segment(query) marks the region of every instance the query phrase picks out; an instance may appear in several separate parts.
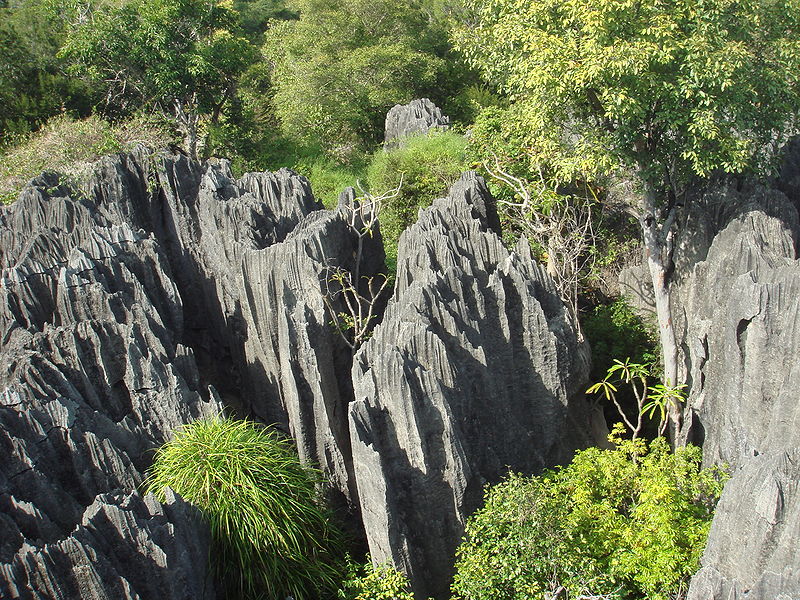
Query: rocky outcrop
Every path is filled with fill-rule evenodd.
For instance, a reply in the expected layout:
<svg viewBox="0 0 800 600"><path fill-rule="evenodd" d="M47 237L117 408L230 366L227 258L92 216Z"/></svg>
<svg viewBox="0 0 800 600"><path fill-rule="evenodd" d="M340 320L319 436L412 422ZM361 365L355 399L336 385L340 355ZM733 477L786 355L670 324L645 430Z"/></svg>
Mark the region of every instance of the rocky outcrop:
<svg viewBox="0 0 800 600"><path fill-rule="evenodd" d="M692 580L689 597L695 600L729 600L733 598L767 600L796 598L800 587L800 576L794 556L800 534L798 526L798 475L800 404L797 400L800 371L795 359L800 349L800 263L796 259L798 220L795 205L778 189L742 183L724 185L697 196L680 221L672 297L673 318L680 350L680 377L690 388L679 441L702 443L705 464L726 464L732 473L716 513L699 573ZM644 275L631 268L622 276L622 286L639 298L638 307L647 309L652 293Z"/></svg>
<svg viewBox="0 0 800 600"><path fill-rule="evenodd" d="M183 306L167 259L157 241L86 198L77 198L51 174L37 179L14 205L0 214L2 281L0 288L0 366L0 446L5 450L0 465L0 505L3 536L0 540L0 596L12 598L162 598L165 590L173 590L176 598L190 598L186 590L202 590L206 580L207 532L179 499L162 508L150 498L144 503L136 492L155 447L165 442L177 426L220 410L217 400L202 390L192 352L179 342L183 328ZM128 498L107 496L109 492L123 492Z"/></svg>
<svg viewBox="0 0 800 600"><path fill-rule="evenodd" d="M582 388L588 361L550 281L524 245L509 253L496 233L499 223L486 187L474 174L463 177L447 199L440 199L401 240L397 283L387 318L356 357L332 325L326 300L344 312L340 296L331 296L331 274L338 268L370 278L386 268L379 232L360 236L347 211L354 194L344 195L337 211L322 210L303 178L288 170L234 178L226 161L193 162L182 156L139 151L100 160L91 179L75 191L51 173L38 178L13 207L0 209L0 366L0 443L8 460L0 462L0 596L14 598L214 598L205 560L209 533L179 497L162 505L138 492L153 454L182 424L218 412L224 404L239 414L277 425L295 438L302 459L319 466L332 484L331 498L360 511L375 560L392 560L408 572L421 595L446 593L453 556L467 515L479 505L484 485L499 480L509 469L532 472L569 459L575 448L589 444L587 414L575 397Z"/></svg>
<svg viewBox="0 0 800 600"><path fill-rule="evenodd" d="M159 504L152 495L141 497L136 491L126 496L110 494L99 495L85 511L80 521L67 537L38 547L25 543L8 564L0 565L0 594L3 598L29 600L72 600L80 598L111 600L132 600L165 598L187 600L215 600L216 594L207 563L210 555L208 530L194 509L168 490L166 504ZM31 522L42 516L29 506Z"/></svg>
<svg viewBox="0 0 800 600"><path fill-rule="evenodd" d="M702 567L692 580L688 600L793 600L800 597L800 563L797 557L797 542L800 537L800 447L786 452L775 452L749 459L727 484L716 510L707 547L701 562Z"/></svg>
<svg viewBox="0 0 800 600"><path fill-rule="evenodd" d="M463 532L465 518L479 505L485 484L495 482L510 469L531 473L570 459L574 448L588 444L586 414L576 396L587 374L587 359L549 277L531 256L525 243L509 253L496 233L497 218L484 182L473 173L464 175L445 199L438 199L400 239L395 292L381 324L356 356L353 368L355 400L350 409L350 432L359 499L373 561L392 561L410 575L417 597L447 596L454 552Z"/></svg>
<svg viewBox="0 0 800 600"><path fill-rule="evenodd" d="M385 125L384 148L389 149L403 146L403 139L413 135L423 134L432 129L445 130L449 128L450 119L430 100L425 98L415 100L405 105L396 105L390 109L386 116Z"/></svg>
<svg viewBox="0 0 800 600"><path fill-rule="evenodd" d="M333 329L324 299L333 268L338 267L353 272L355 251L353 231L339 212L320 211L306 217L285 241L261 250L245 252L241 265L243 298L242 315L249 332L245 346L245 356L250 373L252 394L251 405L256 415L273 398L279 398L291 433L297 443L301 458L319 465L328 479L350 504L355 504L355 481L353 477L346 407L352 398L352 385L349 375L352 364L351 351ZM379 236L369 237L362 253L360 274L373 277L384 265L384 255ZM265 410L261 417L266 418L269 413Z"/></svg>
<svg viewBox="0 0 800 600"><path fill-rule="evenodd" d="M800 576L795 553L800 533L800 434L796 425L800 420L800 404L797 399L800 374L796 359L800 346L800 264L795 254L796 215L783 197L783 205L789 217L775 218L758 206L737 216L715 237L704 261L699 262L681 286L683 323L681 336L688 381L691 385L682 434L685 440L702 442L705 463L728 464L733 474L720 499L699 572L691 582L690 598L716 600L735 598L759 600L795 599L800 591ZM780 205L781 193L772 197Z"/></svg>
<svg viewBox="0 0 800 600"><path fill-rule="evenodd" d="M0 333L3 345L0 354L0 440L6 460L0 462L0 588L2 597L30 597L41 588L42 597L175 598L214 597L206 582L207 534L178 499L164 507L136 493L156 448L184 423L218 412L223 405L210 383L215 384L229 406L294 433L303 457L320 465L346 500L353 495L346 406L351 395L351 352L328 325L322 300L326 274L331 267L353 268L357 235L338 212L321 211L305 180L288 170L233 178L225 160L200 165L185 157L139 151L100 160L93 176L79 191L63 185L58 176L49 173L34 181L15 205L0 212ZM384 263L378 235L364 249L361 273L371 275Z"/></svg>
<svg viewBox="0 0 800 600"><path fill-rule="evenodd" d="M681 328L687 376L691 391L686 411L687 431L694 422L700 431L692 433L703 445L705 461L709 463L725 463L735 468L747 457L800 446L800 437L794 424L800 420L800 406L796 395L800 380L800 367L796 363L796 353L800 348L800 311L796 300L800 295L800 263L796 262L792 230L779 220L755 209L735 219L715 238L705 261L699 262L683 287Z"/></svg>

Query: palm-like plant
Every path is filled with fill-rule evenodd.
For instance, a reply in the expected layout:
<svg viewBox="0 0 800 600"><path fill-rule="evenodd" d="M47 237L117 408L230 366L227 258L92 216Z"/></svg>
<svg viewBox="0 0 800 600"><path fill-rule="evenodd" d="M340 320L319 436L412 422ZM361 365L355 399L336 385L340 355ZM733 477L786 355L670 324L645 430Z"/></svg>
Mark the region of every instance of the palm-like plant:
<svg viewBox="0 0 800 600"><path fill-rule="evenodd" d="M658 436L663 435L667 425L670 407L676 407L685 400L684 384L673 386L668 382L648 387L647 380L651 375L648 365L631 362L629 357L623 361L615 359L613 364L608 370L605 378L589 387L586 392L592 394L603 394L607 400L612 401L625 424L632 433L632 438L636 439L641 432L644 418L654 418L655 414L659 414ZM637 411L634 419L629 418L616 398L617 386L612 383L612 378L617 384L624 383L630 385L636 400Z"/></svg>
<svg viewBox="0 0 800 600"><path fill-rule="evenodd" d="M146 481L147 490L163 501L165 488L169 487L200 509L209 522L214 543L213 561L221 579L238 597L257 598L317 598L334 589L341 579L341 565L335 558L339 553L341 536L331 525L331 515L321 502L317 491L321 474L300 462L291 444L276 432L251 422L218 417L188 424L177 432L174 439L159 449Z"/></svg>

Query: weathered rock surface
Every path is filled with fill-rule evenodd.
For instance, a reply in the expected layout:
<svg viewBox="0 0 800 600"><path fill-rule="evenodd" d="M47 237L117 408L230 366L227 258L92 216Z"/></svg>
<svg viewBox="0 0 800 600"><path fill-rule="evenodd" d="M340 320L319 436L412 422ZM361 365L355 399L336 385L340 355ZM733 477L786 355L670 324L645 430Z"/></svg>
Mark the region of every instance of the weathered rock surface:
<svg viewBox="0 0 800 600"><path fill-rule="evenodd" d="M449 128L450 120L432 101L426 98L414 100L407 105L396 105L390 109L386 116L385 127L384 147L388 149L402 146L404 138L418 134L423 134L432 129L445 130Z"/></svg>
<svg viewBox="0 0 800 600"><path fill-rule="evenodd" d="M136 491L126 496L108 494L100 495L85 511L80 522L68 537L37 547L25 543L8 564L0 564L0 594L4 598L30 600L72 600L80 598L107 600L171 599L192 600L214 600L216 596L207 563L209 556L209 537L207 528L193 508L169 491L167 502L161 505L150 494L142 498ZM32 512L31 519L41 516Z"/></svg>
<svg viewBox="0 0 800 600"><path fill-rule="evenodd" d="M447 596L454 551L462 535L466 516L480 504L484 484L495 482L509 469L531 473L571 458L574 448L588 444L586 415L575 397L587 374L587 360L549 278L523 244L514 252L507 251L494 230L498 220L484 182L473 173L464 175L446 199L436 200L400 238L396 289L382 323L356 356L353 368L355 399L349 410L354 464L361 508L373 561L392 561L410 574L417 597Z"/></svg>
<svg viewBox="0 0 800 600"><path fill-rule="evenodd" d="M709 463L726 463L736 468L746 457L800 446L800 434L795 426L800 420L800 403L797 399L797 390L800 385L800 367L795 360L800 347L800 263L796 262L792 230L781 221L755 209L736 218L715 238L705 261L699 262L683 287L679 321L691 394L687 406L687 420L701 428L705 461Z"/></svg>
<svg viewBox="0 0 800 600"><path fill-rule="evenodd" d="M2 284L0 288L0 366L0 444L4 454L0 466L0 596L12 598L189 598L187 590L202 590L206 580L207 532L177 499L163 509L150 498L146 506L135 492L154 448L166 441L175 427L220 409L216 399L202 391L191 351L179 342L183 327L182 304L167 260L156 240L86 198L72 199L56 177L47 175L34 182L16 204L0 213ZM130 495L126 500L103 495L115 491Z"/></svg>
<svg viewBox="0 0 800 600"><path fill-rule="evenodd" d="M680 439L702 444L706 464L727 464L733 471L716 513L699 573L692 580L689 597L695 600L767 599L797 599L800 582L796 549L800 541L798 479L800 404L796 396L800 385L800 370L796 358L800 349L800 264L797 260L798 219L796 206L778 189L739 183L704 192L682 217L672 295L673 318L680 350L680 378L691 386ZM620 283L644 310L651 304L652 290L645 274L629 268ZM783 191L791 193L793 167L788 162L782 172Z"/></svg>
<svg viewBox="0 0 800 600"><path fill-rule="evenodd" d="M135 492L156 448L180 425L219 411L222 405L209 383L215 383L229 404L294 433L303 457L320 464L346 499L353 495L346 406L351 395L350 352L328 325L322 299L328 267L353 268L356 235L338 212L321 211L304 179L287 170L233 178L225 160L200 165L181 157L141 151L100 160L93 178L76 194L51 174L37 179L14 206L0 210L0 337L0 445L4 450L0 477L0 597L212 598L213 587L206 587L207 534L176 501L163 508ZM361 273L371 275L384 263L378 236L366 248Z"/></svg>
<svg viewBox="0 0 800 600"><path fill-rule="evenodd" d="M800 561L797 554L797 545L800 538L800 447L786 452L775 452L749 459L727 484L716 510L707 547L701 562L702 567L692 580L688 600L795 600L800 597Z"/></svg>

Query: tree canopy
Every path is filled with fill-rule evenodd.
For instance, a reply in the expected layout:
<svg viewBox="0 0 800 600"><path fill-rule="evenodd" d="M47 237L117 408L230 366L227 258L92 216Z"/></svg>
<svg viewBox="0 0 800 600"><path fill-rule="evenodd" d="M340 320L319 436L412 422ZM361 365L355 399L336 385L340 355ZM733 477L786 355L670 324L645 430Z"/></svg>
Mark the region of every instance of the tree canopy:
<svg viewBox="0 0 800 600"><path fill-rule="evenodd" d="M393 105L424 96L440 101L452 93L459 78L456 70L450 70L444 58L450 47L445 33L419 5L382 0L297 0L294 7L300 14L300 20L281 23L267 31L264 53L273 66L274 105L285 132L319 141L328 148L368 147L379 141L386 112Z"/></svg>
<svg viewBox="0 0 800 600"><path fill-rule="evenodd" d="M246 39L237 34L237 14L225 3L203 0L133 0L119 6L99 5L77 15L60 54L73 63L72 71L93 81L102 83L106 91L106 105L111 110L129 111L133 104L154 106L174 116L185 137L189 153L196 156L199 115L210 114L213 122L217 120L224 106L232 96L237 78L254 58L252 48Z"/></svg>
<svg viewBox="0 0 800 600"><path fill-rule="evenodd" d="M703 0L600 0L589 3L579 0L496 0L487 3L470 0L476 21L457 35L458 45L485 76L518 101L518 115L527 137L530 159L552 166L564 175L607 172L625 165L656 185L674 182L683 174L707 175L715 170L740 171L769 144L778 141L787 131L791 116L798 112L800 57L800 4L795 0Z"/></svg>
<svg viewBox="0 0 800 600"><path fill-rule="evenodd" d="M669 286L677 215L688 181L717 172L735 173L764 164L796 129L800 106L800 2L796 0L583 0L491 0L467 0L472 20L456 34L457 45L483 74L514 101L506 127L520 140L520 152L534 169L545 171L558 182L621 174L639 184L639 200L631 208L639 220L654 290L666 384L677 384L677 350L671 316Z"/></svg>

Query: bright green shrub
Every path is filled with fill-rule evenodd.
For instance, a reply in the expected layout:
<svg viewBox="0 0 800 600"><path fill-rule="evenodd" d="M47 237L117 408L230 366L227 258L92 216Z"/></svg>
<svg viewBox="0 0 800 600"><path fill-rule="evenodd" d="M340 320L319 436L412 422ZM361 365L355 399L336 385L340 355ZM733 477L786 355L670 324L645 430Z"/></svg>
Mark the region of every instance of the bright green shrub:
<svg viewBox="0 0 800 600"><path fill-rule="evenodd" d="M437 198L446 194L448 189L468 166L466 159L466 141L464 137L450 132L433 132L410 138L405 146L388 152L378 151L367 169L367 180L369 188L381 192L395 188L402 182L402 186L398 195L384 203L380 216L381 229L386 247L387 259L396 259L397 243L403 230L415 222L419 208L426 208Z"/></svg>
<svg viewBox="0 0 800 600"><path fill-rule="evenodd" d="M250 422L218 417L189 424L176 433L175 438L157 451L155 461L146 482L147 489L163 500L165 487L171 488L202 511L209 522L214 543L213 560L220 577L231 589L230 598L285 598L290 595L297 600L320 597L335 590L341 576L341 570L335 556L339 549L339 534L331 525L331 516L320 501L316 487L320 480L318 473L300 462L290 442L282 438L275 432Z"/></svg>
<svg viewBox="0 0 800 600"><path fill-rule="evenodd" d="M347 577L338 593L340 600L414 600L414 596L410 591L410 584L406 575L389 565L374 566L370 561L363 565L349 564L349 571Z"/></svg>
<svg viewBox="0 0 800 600"><path fill-rule="evenodd" d="M14 202L25 183L45 170L54 170L78 180L88 172L90 163L107 154L131 149L139 143L154 148L164 147L173 139L163 125L144 118L136 118L113 125L95 115L82 120L75 120L67 116L60 116L52 119L39 131L0 153L0 199L5 203Z"/></svg>
<svg viewBox="0 0 800 600"><path fill-rule="evenodd" d="M689 577L696 571L709 529L713 509L721 491L723 477L718 469L700 469L701 451L691 446L671 453L667 441L661 437L652 442L621 440L619 427L610 438L617 446L612 451L593 448L578 452L571 465L533 477L513 476L487 491L485 505L468 520L465 539L458 551L453 590L456 597L471 600L539 599L563 585L572 598L592 594L627 600L668 600L685 590Z"/></svg>

